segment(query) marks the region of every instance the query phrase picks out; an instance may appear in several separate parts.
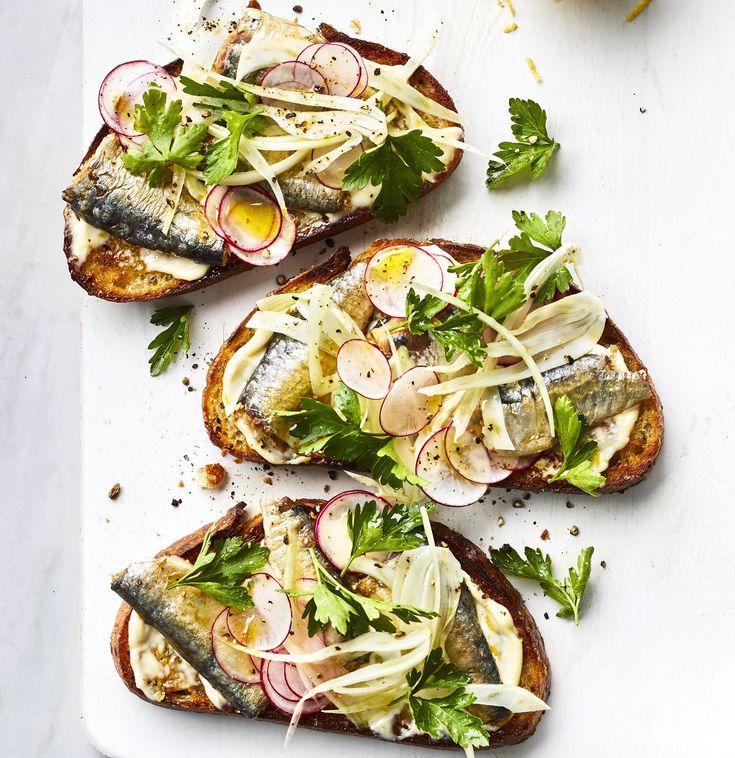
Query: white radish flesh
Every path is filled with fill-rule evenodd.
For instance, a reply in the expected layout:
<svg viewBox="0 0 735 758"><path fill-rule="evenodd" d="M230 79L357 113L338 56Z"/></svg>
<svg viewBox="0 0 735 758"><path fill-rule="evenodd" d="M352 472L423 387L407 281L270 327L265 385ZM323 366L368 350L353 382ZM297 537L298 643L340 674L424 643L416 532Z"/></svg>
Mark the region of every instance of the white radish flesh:
<svg viewBox="0 0 735 758"><path fill-rule="evenodd" d="M135 105L143 103L143 96L151 84L155 84L171 96L177 91L174 79L163 67L145 60L138 60L121 64L110 71L102 82L98 97L98 104L101 116L109 128L126 137L139 137L141 133L135 129Z"/></svg>
<svg viewBox="0 0 735 758"><path fill-rule="evenodd" d="M297 60L278 64L266 72L260 82L260 86L294 91L327 94L328 88L327 82L321 73L305 63ZM291 110L297 109L291 104L271 98L263 97L262 103L276 107L281 107Z"/></svg>
<svg viewBox="0 0 735 758"><path fill-rule="evenodd" d="M358 339L352 339L343 343L338 351L336 368L340 379L346 386L365 398L372 399L382 399L388 392L391 382L391 370L388 361L382 352L374 345L364 340Z"/></svg>
<svg viewBox="0 0 735 758"><path fill-rule="evenodd" d="M501 481L509 476L513 472L510 468L503 466L496 456L486 449L482 434L476 434L470 428L456 438L454 426L450 426L445 436L445 448L447 460L456 473L468 481L480 484L491 484Z"/></svg>
<svg viewBox="0 0 735 758"><path fill-rule="evenodd" d="M280 234L283 216L275 200L267 192L257 187L245 186L243 187L230 187L221 198L217 215L217 222L228 244L239 252L250 253L262 251L274 243Z"/></svg>
<svg viewBox="0 0 735 758"><path fill-rule="evenodd" d="M380 250L369 261L365 274L365 286L369 299L378 310L389 316L400 318L406 318L406 297L412 286L418 283L434 289L441 290L443 286L443 276L441 266L433 256L420 247L401 245Z"/></svg>
<svg viewBox="0 0 735 758"><path fill-rule="evenodd" d="M227 618L228 629L232 635L241 645L253 649L269 651L280 647L287 638L292 625L292 613L289 598L282 590L280 583L271 575L259 572L248 579L245 585L249 590L255 607L242 611L230 608Z"/></svg>
<svg viewBox="0 0 735 758"><path fill-rule="evenodd" d="M438 383L438 377L431 367L417 366L408 370L397 379L382 404L380 411L380 425L387 434L394 437L406 437L417 433L426 427L438 410L440 404L436 402L436 398L431 398L419 392L424 388Z"/></svg>
<svg viewBox="0 0 735 758"><path fill-rule="evenodd" d="M226 674L237 681L248 684L258 683L260 679L260 671L258 666L248 654L234 647L236 641L229 631L227 621L228 609L224 609L217 617L212 625L211 634L213 653L219 665Z"/></svg>
<svg viewBox="0 0 735 758"><path fill-rule="evenodd" d="M322 44L311 56L309 66L321 73L326 81L329 94L336 96L357 96L357 89L363 84L365 66L359 53L351 47L342 43L334 43Z"/></svg>
<svg viewBox="0 0 735 758"><path fill-rule="evenodd" d="M474 483L458 475L451 466L446 456L445 441L447 430L446 428L437 432L426 441L417 458L416 467L416 474L428 483L422 487L423 492L430 498L440 504L452 507L461 507L469 505L477 501L485 492L487 488L485 484Z"/></svg>
<svg viewBox="0 0 735 758"><path fill-rule="evenodd" d="M225 235L219 224L218 218L219 214L219 209L224 195L228 192L229 188L223 185L216 185L210 191L205 201L204 208L205 215L211 227L219 237L224 238Z"/></svg>
<svg viewBox="0 0 735 758"><path fill-rule="evenodd" d="M357 145L334 160L328 167L321 171L315 173L316 178L323 184L332 189L341 190L344 179L345 171L353 162L357 160L364 151L363 145ZM329 146L312 152L312 159L315 159L335 149Z"/></svg>
<svg viewBox="0 0 735 758"><path fill-rule="evenodd" d="M314 528L315 538L320 549L331 563L340 571L347 566L351 551L351 541L347 524L347 514L359 506L374 500L378 509L382 509L391 506L388 502L368 491L362 490L349 490L334 497L322 508L317 517Z"/></svg>

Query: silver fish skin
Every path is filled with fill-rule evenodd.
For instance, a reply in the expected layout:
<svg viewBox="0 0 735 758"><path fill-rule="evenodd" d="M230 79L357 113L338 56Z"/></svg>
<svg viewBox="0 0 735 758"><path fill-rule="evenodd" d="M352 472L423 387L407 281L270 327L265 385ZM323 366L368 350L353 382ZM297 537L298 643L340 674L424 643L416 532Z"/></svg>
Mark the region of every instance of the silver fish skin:
<svg viewBox="0 0 735 758"><path fill-rule="evenodd" d="M609 357L602 355L586 355L574 361L541 373L553 404L562 395L567 395L578 413L582 414L590 426L625 410L649 398L651 394L644 372L619 371L613 368ZM535 454L548 449L554 444L543 402L535 382L530 379L499 387L506 427L516 453L523 455Z"/></svg>
<svg viewBox="0 0 735 758"><path fill-rule="evenodd" d="M405 327L393 328L404 320L395 318L387 320L382 326L386 328L377 327L371 331L371 338L374 339L376 345L386 357L390 358L392 354L391 347L386 335L386 329L391 329L391 337L396 348L406 347L409 355L417 366L430 366L443 365L446 361L444 348L430 333L418 334L413 334Z"/></svg>
<svg viewBox="0 0 735 758"><path fill-rule="evenodd" d="M286 567L287 555L293 540L298 540L297 562L295 578L316 578L316 574L309 551L316 548L314 532L314 520L310 510L284 497L284 499L276 501L265 501L261 503L261 511L265 536L264 543L270 550L269 565L277 579L283 583Z"/></svg>
<svg viewBox="0 0 735 758"><path fill-rule="evenodd" d="M324 185L312 176L283 176L278 179L287 207L291 209L304 210L325 214L338 212L343 206L344 193Z"/></svg>
<svg viewBox="0 0 735 758"><path fill-rule="evenodd" d="M123 150L116 136L111 134L104 138L92 157L88 160L62 195L63 199L87 222L116 236L133 245L174 254L212 265L221 265L223 260L224 243L213 231L204 214L202 206L184 189L167 235L163 231L164 220L169 207L169 199L164 187L150 187L145 177L132 174L122 163Z"/></svg>
<svg viewBox="0 0 735 758"><path fill-rule="evenodd" d="M113 578L112 588L121 598L135 609L145 622L160 631L183 658L223 696L240 713L249 717L256 717L266 705L267 699L258 685L239 683L227 675L220 667L213 653L210 634L212 623L224 607L208 595L193 587L167 588L170 583L182 577L192 567L187 561L175 556L164 556L151 561L134 564Z"/></svg>
<svg viewBox="0 0 735 758"><path fill-rule="evenodd" d="M263 358L246 385L239 400L238 415L247 421L248 426L261 448L282 455L286 458L295 456L297 441L289 434L290 420L276 415L279 410L291 411L300 408L300 398L312 396L309 376L306 345L296 340L282 336L274 336L265 352ZM364 289L363 278L367 263L359 260L328 283L335 288L333 301L353 318L360 328L364 328L372 315L373 307ZM334 357L322 354L322 363L325 371L334 371Z"/></svg>
<svg viewBox="0 0 735 758"><path fill-rule="evenodd" d="M497 665L480 625L474 600L467 586L463 583L461 588L459 602L454 622L445 643L446 653L450 660L470 677L473 683L499 684L501 682ZM506 709L486 706L475 706L468 709L486 723L496 721L510 713Z"/></svg>

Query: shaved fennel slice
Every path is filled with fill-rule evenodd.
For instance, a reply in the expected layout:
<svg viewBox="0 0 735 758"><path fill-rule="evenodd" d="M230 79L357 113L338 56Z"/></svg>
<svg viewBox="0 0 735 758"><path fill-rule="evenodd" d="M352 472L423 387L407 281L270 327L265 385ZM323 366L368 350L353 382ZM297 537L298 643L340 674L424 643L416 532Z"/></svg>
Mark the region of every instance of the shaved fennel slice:
<svg viewBox="0 0 735 758"><path fill-rule="evenodd" d="M422 496L421 489L413 485L406 485L400 490L396 490L380 483L376 480L368 476L350 471L344 471L348 476L364 486L372 490L377 494L393 504L402 504L406 505L414 503L420 500Z"/></svg>
<svg viewBox="0 0 735 758"><path fill-rule="evenodd" d="M271 106L262 106L259 112L273 120L279 127L292 136L300 136L307 140L319 140L345 134L345 132L356 132L366 137L376 144L382 143L387 135L387 126L385 118L376 118L371 114L346 112L334 110L330 111L299 111L298 120L293 117L293 111Z"/></svg>
<svg viewBox="0 0 735 758"><path fill-rule="evenodd" d="M273 311L255 311L248 321L248 326L254 329L268 331L272 333L278 333L300 342L307 344L309 339L307 323L305 320L290 315L286 313L281 313Z"/></svg>
<svg viewBox="0 0 735 758"><path fill-rule="evenodd" d="M358 134L348 139L333 150L319 157L308 161L299 172L303 175L322 171L330 166L337 159L362 143L362 135Z"/></svg>
<svg viewBox="0 0 735 758"><path fill-rule="evenodd" d="M474 704L496 706L506 708L513 713L523 713L550 709L546 703L528 690L518 686L499 684L469 684L466 688L468 692L475 695L477 699Z"/></svg>
<svg viewBox="0 0 735 758"><path fill-rule="evenodd" d="M486 390L486 396L481 405L481 410L483 422L483 437L487 448L494 450L513 450L513 443L508 434L498 388L493 387Z"/></svg>
<svg viewBox="0 0 735 758"><path fill-rule="evenodd" d="M236 79L240 81L253 72L268 68L285 61L296 60L302 51L312 43L305 33L304 37L297 36L256 38L251 40L247 45L242 46L236 74ZM294 28L299 28L294 24Z"/></svg>
<svg viewBox="0 0 735 758"><path fill-rule="evenodd" d="M530 272L524 284L524 290L527 298L541 286L552 273L561 266L570 263L574 263L580 251L578 247L571 245L565 245L538 263Z"/></svg>
<svg viewBox="0 0 735 758"><path fill-rule="evenodd" d="M307 320L307 358L310 380L314 397L321 397L331 392L331 383L324 375L321 363L321 345L322 325L327 312L330 306L334 290L330 285L315 284L312 288L309 316Z"/></svg>
<svg viewBox="0 0 735 758"><path fill-rule="evenodd" d="M220 184L227 186L246 186L264 181L265 177L257 170L253 169L248 171L236 172L223 179ZM310 148L306 148L294 152L280 161L273 164L268 164L271 173L275 176L279 175L299 164L310 152ZM194 171L190 174L201 180L205 179L204 174L199 171Z"/></svg>
<svg viewBox="0 0 735 758"><path fill-rule="evenodd" d="M453 421L455 438L461 436L468 428L477 407L480 403L484 392L484 388L475 388L465 393L454 414Z"/></svg>
<svg viewBox="0 0 735 758"><path fill-rule="evenodd" d="M548 391L545 385L540 371L533 358L521 342L516 338L514 334L492 317L476 309L469 306L459 298L429 287L416 283L414 288L428 293L466 312L473 312L479 320L492 328L515 348L519 356L526 364L537 386L544 405L550 428L550 434L554 437L555 429L553 410ZM436 387L442 385L436 385L432 388L427 387L419 391L426 395L441 394L436 392Z"/></svg>

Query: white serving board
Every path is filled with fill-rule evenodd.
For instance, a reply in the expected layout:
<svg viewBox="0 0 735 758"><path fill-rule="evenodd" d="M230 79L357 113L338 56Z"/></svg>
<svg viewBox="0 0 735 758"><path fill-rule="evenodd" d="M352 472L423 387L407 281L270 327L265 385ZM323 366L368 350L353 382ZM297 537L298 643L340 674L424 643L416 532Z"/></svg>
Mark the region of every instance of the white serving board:
<svg viewBox="0 0 735 758"><path fill-rule="evenodd" d="M581 627L553 617L555 605L531 585L519 585L543 632L553 669L552 709L533 738L505 756L666 756L719 755L725 720L735 704L728 682L732 680L733 573L724 538L735 526L727 485L732 444L728 424L733 422L732 354L725 327L731 326L732 258L718 237L718 213L727 218L734 163L726 132L733 108L716 83L725 64L726 30L733 14L728 2L655 2L634 25L621 21L632 1L517 2L519 31L503 34L510 17L493 1L305 2L301 19L308 26L325 19L346 30L358 18L364 36L400 50L420 50L437 22L442 33L428 67L449 90L467 120L467 141L487 150L509 135L508 97L533 97L549 110L550 130L564 146L546 175L533 184L519 183L489 195L483 187L485 160L468 154L452 179L390 230L374 223L339 238L357 251L378 235L437 236L486 244L511 230L510 211L560 209L568 216L566 240L581 244L586 254L585 283L600 295L651 370L667 409L667 445L651 477L627 494L596 499L534 495L521 510L511 507L516 495L500 491L475 507L438 514L480 544L542 545L562 571L588 543L597 549ZM193 483L195 468L222 458L206 437L200 415L200 394L210 358L259 297L273 288L277 273L291 274L317 261L324 244L316 244L274 270L253 271L180 300L195 304L191 356L179 358L159 379L149 377L146 346L155 332L148 322L155 305L118 305L85 298L83 310L83 717L91 741L107 755L133 758L206 755L268 755L281 752L284 729L270 724L171 712L142 702L128 692L114 671L107 640L119 600L109 589L110 574L134 560L144 558L244 499L254 505L263 497L321 495L326 483L335 491L350 480L330 481L325 471L279 469L268 486L260 467L224 460L231 482L214 495ZM170 56L156 45L177 7L159 0L86 0L85 5L85 145L97 130L96 92L102 76L119 61L146 56L164 63ZM328 750L345 755L419 755L423 750L301 731L290 749L305 757ZM272 0L266 7L291 18L293 1ZM537 85L525 65L524 57L533 56L545 81ZM695 36L705 6L708 16L708 40ZM690 288L703 271L713 275L707 288ZM106 496L115 481L123 486L117 501ZM712 119L706 135L698 117ZM687 146L698 160L685 161Z"/></svg>

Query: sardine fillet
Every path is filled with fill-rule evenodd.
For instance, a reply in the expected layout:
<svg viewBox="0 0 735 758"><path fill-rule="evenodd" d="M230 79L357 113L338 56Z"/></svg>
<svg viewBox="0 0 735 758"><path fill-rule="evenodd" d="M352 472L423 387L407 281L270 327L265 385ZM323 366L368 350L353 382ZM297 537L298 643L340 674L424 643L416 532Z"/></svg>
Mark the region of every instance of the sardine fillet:
<svg viewBox="0 0 735 758"><path fill-rule="evenodd" d="M169 584L184 575L191 567L189 563L175 556L165 556L151 561L134 564L113 578L112 589L139 613L144 622L159 630L183 658L242 714L252 718L263 710L268 701L259 685L239 683L227 675L219 666L213 652L210 633L212 624L224 606L194 587L167 588Z"/></svg>
<svg viewBox="0 0 735 758"><path fill-rule="evenodd" d="M552 403L564 395L568 396L577 412L582 414L589 425L593 425L644 401L651 396L650 388L643 372L618 371L611 368L610 360L606 356L588 355L570 363L544 372L542 376ZM543 402L533 379L499 387L507 431L517 453L525 455L541 452L550 448L554 444Z"/></svg>
<svg viewBox="0 0 735 758"><path fill-rule="evenodd" d="M284 336L275 336L271 341L262 359L242 392L239 411L247 420L251 429L265 448L286 452L297 443L288 433L289 419L278 416L276 412L297 410L300 406L300 399L312 395L307 360L307 348L305 344ZM329 282L334 288L333 301L356 321L361 330L365 328L373 312L373 307L364 290L363 279L366 266L366 261L359 261ZM322 355L324 371L334 371L333 358Z"/></svg>
<svg viewBox="0 0 735 758"><path fill-rule="evenodd" d="M179 255L212 265L222 265L224 244L214 232L206 219L202 207L184 189L168 233L164 234L163 227L170 200L164 187L150 187L145 177L132 174L122 163L122 149L116 136L111 134L103 140L95 153L75 177L72 184L63 193L63 198L85 221L118 237L133 245Z"/></svg>

